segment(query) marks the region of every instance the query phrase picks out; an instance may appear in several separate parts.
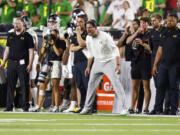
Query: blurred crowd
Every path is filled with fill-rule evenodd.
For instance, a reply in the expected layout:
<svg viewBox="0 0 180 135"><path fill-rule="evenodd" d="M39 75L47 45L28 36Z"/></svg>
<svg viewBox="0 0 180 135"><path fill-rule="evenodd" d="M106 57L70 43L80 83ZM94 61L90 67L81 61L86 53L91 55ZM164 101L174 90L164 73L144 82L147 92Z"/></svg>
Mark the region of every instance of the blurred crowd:
<svg viewBox="0 0 180 135"><path fill-rule="evenodd" d="M56 14L60 17L61 21L60 26L65 28L70 21L71 14L74 8L80 8L84 10L87 14L89 19L95 19L98 23L98 25L103 26L110 26L113 28L124 28L130 25L133 19L143 17L150 17L152 13L159 12L164 18L170 11L176 12L179 16L180 6L180 0L52 0L49 5L50 0L0 0L1 17L0 20L1 24L7 23L12 24L14 18L21 16L29 16L32 21L32 26L40 28L42 26L46 26L48 17L50 12Z"/></svg>

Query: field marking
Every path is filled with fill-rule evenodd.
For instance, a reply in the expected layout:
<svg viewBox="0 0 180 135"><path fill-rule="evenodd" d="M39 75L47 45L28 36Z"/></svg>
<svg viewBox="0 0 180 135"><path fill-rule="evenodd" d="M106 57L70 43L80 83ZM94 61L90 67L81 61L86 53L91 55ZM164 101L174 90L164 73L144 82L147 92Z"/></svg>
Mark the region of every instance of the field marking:
<svg viewBox="0 0 180 135"><path fill-rule="evenodd" d="M27 121L31 122L44 121L42 122L51 121L57 121L55 120L51 120L53 119L48 120L40 119L0 119L0 122L15 122L19 121L26 122Z"/></svg>
<svg viewBox="0 0 180 135"><path fill-rule="evenodd" d="M165 118L163 117L172 118L178 118L176 117L180 118L180 115L154 115L138 114L129 114L126 116L122 115L121 115L118 113L95 113L91 115L87 115L90 116L114 116L129 117L127 116L135 117L160 117ZM6 112L0 111L0 114L39 114L44 115L42 114L47 115L47 114L60 115L58 114L67 115L77 115L81 116L83 115L79 115L77 112L77 114L73 113L64 113L60 112L56 113L48 112Z"/></svg>
<svg viewBox="0 0 180 135"><path fill-rule="evenodd" d="M58 120L63 121L178 121L179 123L180 119L173 119L175 120L169 119L127 119L123 118L117 119L86 119L88 118L82 119L68 119L59 118L55 119L0 119L0 122L15 122L20 121L24 122L31 121L60 121Z"/></svg>
<svg viewBox="0 0 180 135"><path fill-rule="evenodd" d="M148 130L141 129L143 130L137 129L129 129L131 130L125 129L49 129L45 128L47 129L10 129L12 130L6 129L0 129L0 132L7 132L5 133L10 132L145 132L143 133L148 132L159 132L163 133L161 132L165 133L169 132L172 133L177 132L175 133L180 133L180 129L146 129Z"/></svg>
<svg viewBox="0 0 180 135"><path fill-rule="evenodd" d="M68 125L75 126L80 126L78 125L85 126L180 126L180 124L176 124L162 123L0 123L0 125L36 125L51 126L56 126L60 125L59 126L61 125L68 126L66 125L70 126Z"/></svg>

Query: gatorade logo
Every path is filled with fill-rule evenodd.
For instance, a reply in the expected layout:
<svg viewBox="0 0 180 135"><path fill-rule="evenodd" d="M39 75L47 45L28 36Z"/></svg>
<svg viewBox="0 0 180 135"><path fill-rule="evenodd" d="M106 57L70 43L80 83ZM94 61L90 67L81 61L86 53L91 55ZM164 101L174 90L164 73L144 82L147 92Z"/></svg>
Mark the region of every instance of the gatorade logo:
<svg viewBox="0 0 180 135"><path fill-rule="evenodd" d="M111 86L110 82L106 82L104 85L104 90L107 91L112 91L113 89L112 84Z"/></svg>

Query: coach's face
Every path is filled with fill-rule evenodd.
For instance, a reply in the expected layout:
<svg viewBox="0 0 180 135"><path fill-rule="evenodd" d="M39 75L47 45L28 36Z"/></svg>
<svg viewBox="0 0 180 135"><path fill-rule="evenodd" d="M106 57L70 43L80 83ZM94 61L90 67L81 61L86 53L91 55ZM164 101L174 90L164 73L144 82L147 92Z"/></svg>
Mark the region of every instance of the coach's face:
<svg viewBox="0 0 180 135"><path fill-rule="evenodd" d="M170 28L175 28L177 25L177 19L175 17L169 16L167 18L167 27Z"/></svg>
<svg viewBox="0 0 180 135"><path fill-rule="evenodd" d="M96 27L94 27L90 24L87 24L86 27L87 32L89 36L93 36L93 38L96 34L96 30L97 31Z"/></svg>
<svg viewBox="0 0 180 135"><path fill-rule="evenodd" d="M21 20L17 19L16 19L14 23L14 27L15 31L19 32L23 30L24 28L24 24Z"/></svg>
<svg viewBox="0 0 180 135"><path fill-rule="evenodd" d="M153 18L152 16L151 21L153 28L158 28L161 24L161 20L158 19L154 17Z"/></svg>

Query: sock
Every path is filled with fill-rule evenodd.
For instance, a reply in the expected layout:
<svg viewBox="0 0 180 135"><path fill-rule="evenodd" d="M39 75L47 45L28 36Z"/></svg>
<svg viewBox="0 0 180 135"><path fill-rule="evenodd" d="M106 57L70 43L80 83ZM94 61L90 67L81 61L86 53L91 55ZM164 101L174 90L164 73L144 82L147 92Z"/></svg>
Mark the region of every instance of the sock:
<svg viewBox="0 0 180 135"><path fill-rule="evenodd" d="M37 87L33 87L35 88L32 88L32 93L34 104L35 105L36 105L37 93Z"/></svg>
<svg viewBox="0 0 180 135"><path fill-rule="evenodd" d="M63 99L63 101L62 105L64 106L68 105L68 100L67 99Z"/></svg>

